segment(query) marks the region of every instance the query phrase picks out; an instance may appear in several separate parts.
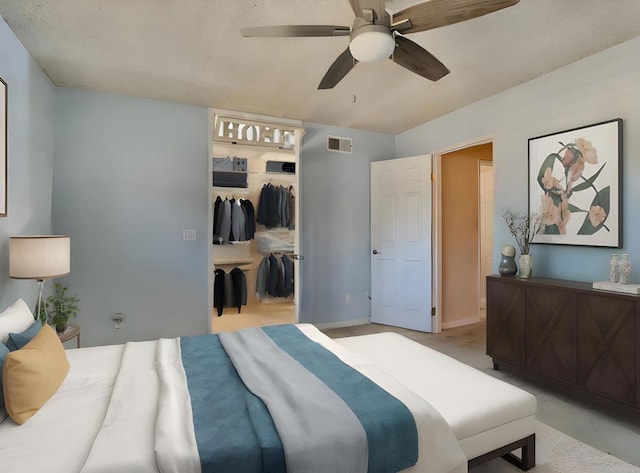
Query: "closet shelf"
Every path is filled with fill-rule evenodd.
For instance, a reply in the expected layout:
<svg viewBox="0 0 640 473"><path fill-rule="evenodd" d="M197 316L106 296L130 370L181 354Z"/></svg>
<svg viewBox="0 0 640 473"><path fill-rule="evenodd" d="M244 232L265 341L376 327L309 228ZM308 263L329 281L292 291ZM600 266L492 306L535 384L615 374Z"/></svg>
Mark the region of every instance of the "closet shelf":
<svg viewBox="0 0 640 473"><path fill-rule="evenodd" d="M229 193L248 194L250 193L250 189L246 188L236 187L231 187L213 186L213 192L222 193Z"/></svg>
<svg viewBox="0 0 640 473"><path fill-rule="evenodd" d="M218 259L214 259L212 263L216 266L227 265L244 265L253 263L254 259L250 257L244 258L234 258Z"/></svg>
<svg viewBox="0 0 640 473"><path fill-rule="evenodd" d="M238 154L238 152L243 152L248 154L252 157L262 157L266 159L271 159L271 156L275 156L288 155L295 156L295 149L261 144L249 144L224 141L218 141L214 139L212 142L217 154Z"/></svg>

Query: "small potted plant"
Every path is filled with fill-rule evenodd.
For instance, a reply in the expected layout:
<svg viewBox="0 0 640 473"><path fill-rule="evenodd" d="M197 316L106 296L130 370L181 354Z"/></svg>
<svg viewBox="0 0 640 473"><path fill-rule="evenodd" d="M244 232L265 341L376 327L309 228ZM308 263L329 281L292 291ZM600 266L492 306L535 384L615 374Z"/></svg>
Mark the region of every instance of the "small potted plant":
<svg viewBox="0 0 640 473"><path fill-rule="evenodd" d="M76 317L79 310L78 304L80 300L75 296L67 296L68 286L56 282L54 285L54 293L47 298L46 306L48 317L48 321L50 325L55 326L56 332L62 332L67 329L68 322L71 317Z"/></svg>

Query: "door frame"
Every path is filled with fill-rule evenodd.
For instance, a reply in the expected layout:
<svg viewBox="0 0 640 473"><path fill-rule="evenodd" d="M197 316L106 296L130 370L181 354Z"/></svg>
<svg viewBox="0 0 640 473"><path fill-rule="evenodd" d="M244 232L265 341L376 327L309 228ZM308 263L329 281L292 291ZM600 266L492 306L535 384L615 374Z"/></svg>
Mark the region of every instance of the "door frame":
<svg viewBox="0 0 640 473"><path fill-rule="evenodd" d="M441 166L443 155L470 147L489 143L493 143L494 147L493 153L495 156L495 139L494 135L487 135L449 146L432 152L432 160L432 258L432 304L435 309L435 314L432 318L432 329L433 333L440 333L442 330L442 295L443 291L442 274L442 185L440 177L442 170ZM495 172L494 174L494 184L495 182Z"/></svg>
<svg viewBox="0 0 640 473"><path fill-rule="evenodd" d="M478 302L479 314L482 310L482 303L483 295L481 290L482 286L482 278L486 276L483 273L483 257L482 253L483 247L483 236L480 231L480 237L478 241L478 291L479 297ZM490 167L491 169L494 185L493 189L494 201L494 207L493 212L495 213L495 170L493 160L489 161L485 160L478 160L478 180L479 178L478 187L480 192L482 192L482 167ZM482 195L478 202L478 215L479 221L478 223L479 231L482 224L480 220L484 218L484 214L482 204ZM486 296L485 298L485 311L486 309ZM494 216L494 224L495 222L495 215Z"/></svg>

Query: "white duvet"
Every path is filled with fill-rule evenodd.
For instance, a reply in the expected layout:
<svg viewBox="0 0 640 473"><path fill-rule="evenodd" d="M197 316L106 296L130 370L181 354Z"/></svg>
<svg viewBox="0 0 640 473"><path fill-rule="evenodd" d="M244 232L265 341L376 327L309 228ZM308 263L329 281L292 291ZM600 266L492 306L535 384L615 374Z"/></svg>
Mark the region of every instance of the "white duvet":
<svg viewBox="0 0 640 473"><path fill-rule="evenodd" d="M0 424L0 470L4 473L58 472L63 473L102 473L118 471L130 473L201 473L192 423L190 402L180 359L179 339L150 342L129 343L124 346L98 347L67 351L71 369L61 388L45 406L25 424L18 426L9 419ZM447 423L430 404L394 380L391 373L386 373L367 361L359 358L324 335L311 325L298 325L303 332L405 403L415 417L419 438L419 462L405 473L461 473L467 471L467 460Z"/></svg>

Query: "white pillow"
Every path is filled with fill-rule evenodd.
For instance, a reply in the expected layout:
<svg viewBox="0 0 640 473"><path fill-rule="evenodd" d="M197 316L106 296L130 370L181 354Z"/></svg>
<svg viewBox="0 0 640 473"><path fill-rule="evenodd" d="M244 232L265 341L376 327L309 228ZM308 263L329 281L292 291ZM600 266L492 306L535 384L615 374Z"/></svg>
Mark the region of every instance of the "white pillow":
<svg viewBox="0 0 640 473"><path fill-rule="evenodd" d="M21 333L31 326L34 322L34 317L28 306L22 299L18 299L16 302L6 309L0 314L0 343L6 344L9 333Z"/></svg>

